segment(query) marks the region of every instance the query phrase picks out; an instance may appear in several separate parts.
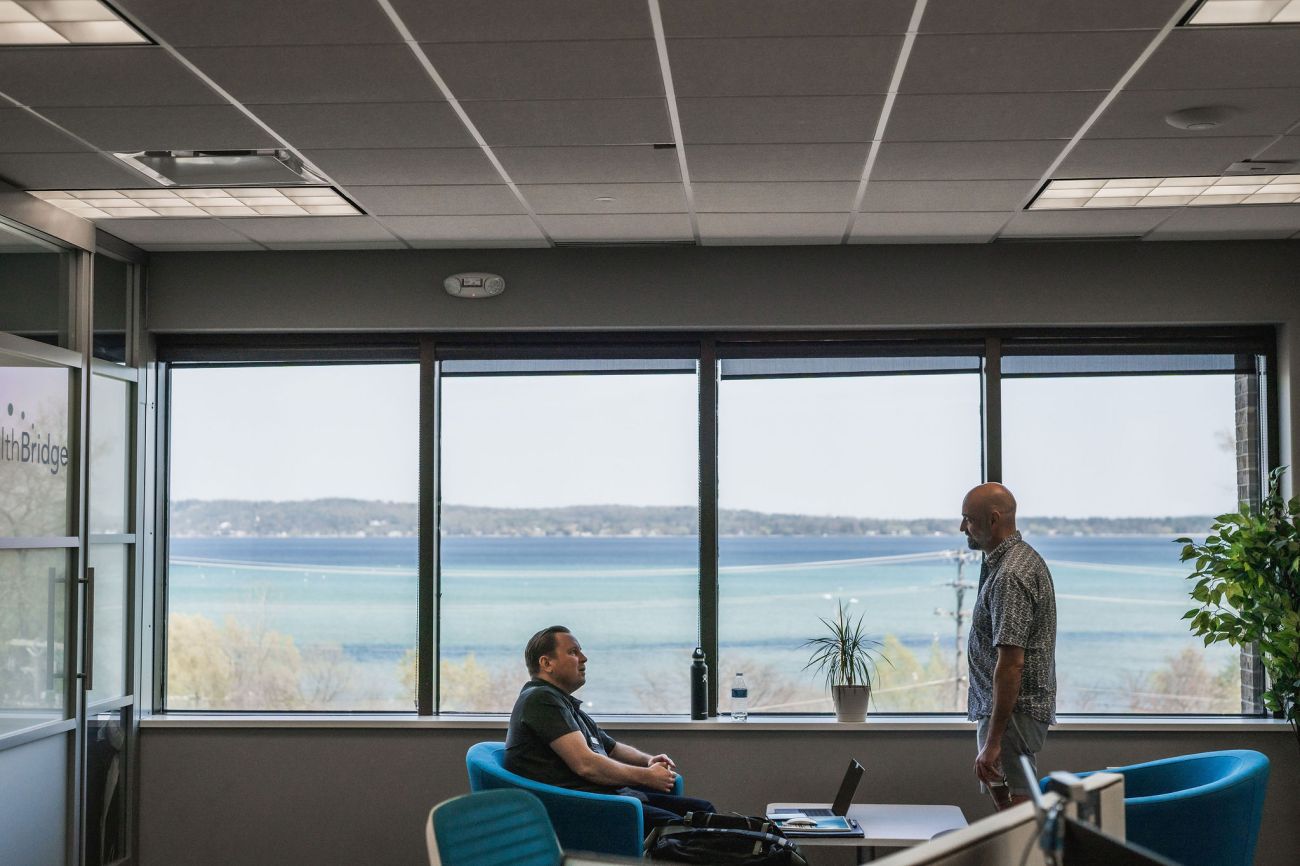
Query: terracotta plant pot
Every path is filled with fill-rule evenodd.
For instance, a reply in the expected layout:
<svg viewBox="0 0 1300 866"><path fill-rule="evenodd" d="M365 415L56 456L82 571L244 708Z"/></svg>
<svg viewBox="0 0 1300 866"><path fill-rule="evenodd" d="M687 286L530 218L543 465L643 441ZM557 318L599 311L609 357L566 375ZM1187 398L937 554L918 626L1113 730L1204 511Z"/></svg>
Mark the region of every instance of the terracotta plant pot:
<svg viewBox="0 0 1300 866"><path fill-rule="evenodd" d="M832 695L838 722L864 722L867 714L870 695L870 685L856 685L852 686L838 685L832 687Z"/></svg>

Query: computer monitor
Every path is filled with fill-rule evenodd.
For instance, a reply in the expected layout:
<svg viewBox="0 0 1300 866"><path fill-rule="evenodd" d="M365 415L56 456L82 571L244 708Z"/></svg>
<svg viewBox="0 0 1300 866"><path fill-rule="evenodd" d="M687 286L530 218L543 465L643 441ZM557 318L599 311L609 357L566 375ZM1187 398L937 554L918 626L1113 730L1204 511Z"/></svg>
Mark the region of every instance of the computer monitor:
<svg viewBox="0 0 1300 866"><path fill-rule="evenodd" d="M962 829L946 833L918 846L902 850L879 860L879 866L998 866L1023 863L1027 866L1045 866L1043 851L1039 848L1040 828L1039 814L1032 803L1025 803L981 819ZM1079 803L1066 803L1064 811L1068 818L1085 815L1084 820L1095 820L1116 843L1123 844L1123 777L1117 774L1098 773L1082 779L1083 796ZM1043 795L1043 805L1050 809L1064 802L1065 798L1055 792ZM1092 813L1093 818L1087 819L1085 813Z"/></svg>

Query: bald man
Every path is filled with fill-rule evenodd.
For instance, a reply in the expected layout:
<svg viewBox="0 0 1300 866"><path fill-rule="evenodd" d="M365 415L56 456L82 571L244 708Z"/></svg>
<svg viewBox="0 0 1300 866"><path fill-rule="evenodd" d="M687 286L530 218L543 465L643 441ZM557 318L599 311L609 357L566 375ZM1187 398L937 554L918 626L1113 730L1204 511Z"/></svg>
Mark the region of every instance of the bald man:
<svg viewBox="0 0 1300 866"><path fill-rule="evenodd" d="M969 680L968 719L977 722L977 757L973 770L1000 810L1030 799L1029 785L1037 785L1036 756L1043 746L1049 725L1055 722L1056 685L1055 666L1056 611L1053 579L1042 557L1023 540L1016 528L1016 500L1002 484L988 483L973 488L963 499L961 531L966 535L969 547L985 553L968 641ZM1030 778L1025 776L1019 762L1023 754L1036 767Z"/></svg>

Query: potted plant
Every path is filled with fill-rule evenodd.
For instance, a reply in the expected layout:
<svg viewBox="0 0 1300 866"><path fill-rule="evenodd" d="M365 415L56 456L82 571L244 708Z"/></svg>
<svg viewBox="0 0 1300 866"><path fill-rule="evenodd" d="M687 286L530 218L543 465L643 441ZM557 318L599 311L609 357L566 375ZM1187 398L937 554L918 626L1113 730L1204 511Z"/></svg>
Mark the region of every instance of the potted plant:
<svg viewBox="0 0 1300 866"><path fill-rule="evenodd" d="M1187 579L1196 581L1190 597L1200 605L1184 614L1194 634L1203 637L1205 645L1226 640L1232 646L1255 644L1268 678L1268 688L1261 694L1264 704L1290 721L1300 746L1300 498L1284 500L1279 490L1284 467L1271 472L1266 497L1257 508L1244 503L1238 512L1218 516L1204 544L1196 544L1189 538L1176 539L1183 546L1181 561L1195 563L1195 570Z"/></svg>
<svg viewBox="0 0 1300 866"><path fill-rule="evenodd" d="M837 615L833 621L820 618L828 633L822 636L809 639L802 646L814 650L804 670L811 668L823 675L831 691L838 722L863 722L867 714L871 686L877 660L889 661L879 652L880 642L867 637L862 626L864 614L852 619L841 599L837 604Z"/></svg>

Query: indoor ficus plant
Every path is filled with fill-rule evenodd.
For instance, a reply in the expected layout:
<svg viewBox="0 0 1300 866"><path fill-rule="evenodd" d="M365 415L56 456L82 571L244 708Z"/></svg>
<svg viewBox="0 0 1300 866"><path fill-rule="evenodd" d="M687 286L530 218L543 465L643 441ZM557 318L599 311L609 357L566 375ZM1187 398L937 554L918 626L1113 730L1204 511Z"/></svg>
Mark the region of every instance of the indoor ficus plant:
<svg viewBox="0 0 1300 866"><path fill-rule="evenodd" d="M1196 581L1190 597L1200 606L1185 613L1194 634L1203 637L1206 646L1223 640L1234 646L1255 644L1269 681L1261 699L1270 710L1281 713L1291 724L1300 746L1300 497L1285 500L1279 490L1284 467L1271 472L1266 497L1256 508L1244 503L1238 512L1219 515L1203 545L1188 538L1176 539L1183 546L1181 561L1194 563L1196 569L1187 579Z"/></svg>

